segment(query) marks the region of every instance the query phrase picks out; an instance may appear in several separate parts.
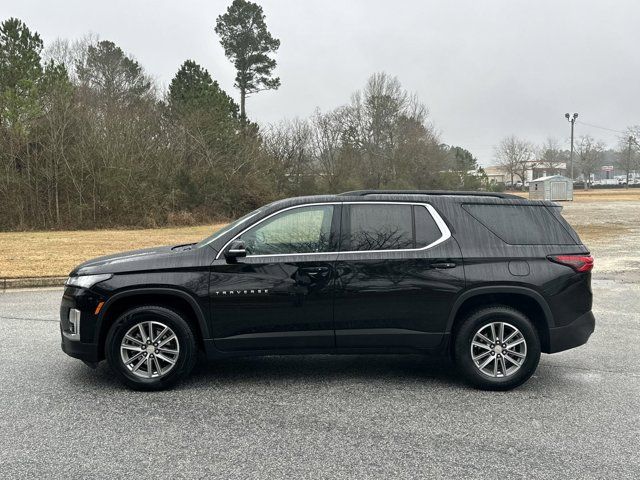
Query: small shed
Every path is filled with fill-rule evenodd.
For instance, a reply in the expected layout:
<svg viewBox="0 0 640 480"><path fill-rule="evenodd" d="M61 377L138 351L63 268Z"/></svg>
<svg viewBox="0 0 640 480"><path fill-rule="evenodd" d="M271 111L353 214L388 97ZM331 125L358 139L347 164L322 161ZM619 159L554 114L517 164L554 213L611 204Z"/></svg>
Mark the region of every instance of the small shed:
<svg viewBox="0 0 640 480"><path fill-rule="evenodd" d="M538 178L529 182L529 198L539 200L564 201L573 201L573 183L570 178L560 175L553 175Z"/></svg>

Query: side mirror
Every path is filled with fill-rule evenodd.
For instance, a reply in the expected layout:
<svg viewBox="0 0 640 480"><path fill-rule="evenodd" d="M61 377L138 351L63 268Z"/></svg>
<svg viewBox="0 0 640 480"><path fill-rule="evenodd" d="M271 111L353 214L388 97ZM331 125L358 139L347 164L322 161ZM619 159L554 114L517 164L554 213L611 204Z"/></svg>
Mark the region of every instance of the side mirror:
<svg viewBox="0 0 640 480"><path fill-rule="evenodd" d="M225 252L224 255L227 260L231 260L243 257L246 257L247 253L244 241L240 240L235 240L230 244L228 248Z"/></svg>

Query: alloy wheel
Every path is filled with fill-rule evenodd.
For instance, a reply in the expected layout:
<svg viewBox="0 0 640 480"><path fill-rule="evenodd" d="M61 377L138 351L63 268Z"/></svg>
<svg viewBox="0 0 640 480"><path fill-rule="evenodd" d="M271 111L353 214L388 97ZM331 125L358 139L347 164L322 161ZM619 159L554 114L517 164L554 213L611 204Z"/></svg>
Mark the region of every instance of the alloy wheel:
<svg viewBox="0 0 640 480"><path fill-rule="evenodd" d="M120 350L123 363L128 370L136 376L149 379L162 377L168 374L176 365L180 352L180 347L178 339L173 330L163 323L155 321L144 321L135 325L127 331L122 340Z"/></svg>
<svg viewBox="0 0 640 480"><path fill-rule="evenodd" d="M527 344L524 336L519 329L509 323L501 322L492 322L482 326L475 334L471 343L471 357L476 367L481 373L490 377L499 378L508 377L516 373L526 360L527 352Z"/></svg>

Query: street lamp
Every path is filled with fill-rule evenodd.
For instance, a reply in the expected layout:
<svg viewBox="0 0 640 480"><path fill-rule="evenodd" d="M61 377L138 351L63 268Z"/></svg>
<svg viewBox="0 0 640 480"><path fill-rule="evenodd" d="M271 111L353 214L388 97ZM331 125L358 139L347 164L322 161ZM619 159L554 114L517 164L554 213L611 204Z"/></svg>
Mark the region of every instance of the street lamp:
<svg viewBox="0 0 640 480"><path fill-rule="evenodd" d="M565 117L571 124L571 134L570 157L570 176L573 182L574 177L573 170L573 163L574 141L574 125L576 120L578 116L578 113L573 113L573 116L566 112Z"/></svg>

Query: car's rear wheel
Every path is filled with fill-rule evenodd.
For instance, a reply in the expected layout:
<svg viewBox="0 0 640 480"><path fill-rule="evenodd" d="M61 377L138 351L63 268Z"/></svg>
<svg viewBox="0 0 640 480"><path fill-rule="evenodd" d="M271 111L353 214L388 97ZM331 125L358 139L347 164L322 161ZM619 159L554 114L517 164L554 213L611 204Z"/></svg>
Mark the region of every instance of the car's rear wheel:
<svg viewBox="0 0 640 480"><path fill-rule="evenodd" d="M454 355L456 363L467 380L478 388L490 390L507 390L517 387L529 379L536 369L540 358L540 343L536 329L529 319L522 312L506 306L495 305L480 309L467 316L458 329L454 341Z"/></svg>
<svg viewBox="0 0 640 480"><path fill-rule="evenodd" d="M119 376L125 384L133 388L143 390L159 390L168 388L187 376L195 364L197 356L197 349L194 335L189 325L180 313L161 306L142 306L124 312L116 321L108 333L105 347L107 360L112 368Z"/></svg>

